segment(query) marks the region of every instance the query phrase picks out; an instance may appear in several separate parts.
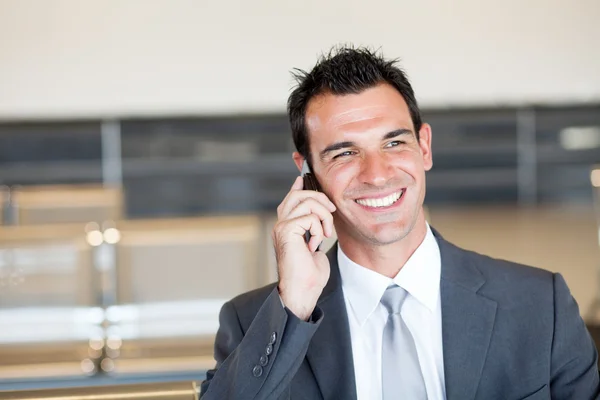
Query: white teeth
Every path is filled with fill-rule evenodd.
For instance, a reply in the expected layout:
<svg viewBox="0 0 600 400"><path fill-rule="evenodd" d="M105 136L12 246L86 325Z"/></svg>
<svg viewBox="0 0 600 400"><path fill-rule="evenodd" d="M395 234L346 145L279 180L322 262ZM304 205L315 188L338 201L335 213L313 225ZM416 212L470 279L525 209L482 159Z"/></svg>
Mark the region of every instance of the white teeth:
<svg viewBox="0 0 600 400"><path fill-rule="evenodd" d="M358 204L369 207L385 207L389 206L393 204L400 198L404 191L402 191L395 193L383 198L373 199L361 199L355 200Z"/></svg>

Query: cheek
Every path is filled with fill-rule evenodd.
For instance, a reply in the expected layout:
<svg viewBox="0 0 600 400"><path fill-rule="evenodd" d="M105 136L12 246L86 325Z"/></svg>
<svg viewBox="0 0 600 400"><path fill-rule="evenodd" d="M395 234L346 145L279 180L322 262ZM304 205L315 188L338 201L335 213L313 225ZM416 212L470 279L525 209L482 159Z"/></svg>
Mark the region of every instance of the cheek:
<svg viewBox="0 0 600 400"><path fill-rule="evenodd" d="M326 178L326 191L328 192L333 196L341 197L346 189L351 186L354 179L358 173L359 170L356 164L348 163L347 164L339 165L328 171Z"/></svg>
<svg viewBox="0 0 600 400"><path fill-rule="evenodd" d="M422 157L420 153L416 152L407 152L400 154L393 159L394 167L405 172L410 175L416 178L422 175L424 171L424 166Z"/></svg>

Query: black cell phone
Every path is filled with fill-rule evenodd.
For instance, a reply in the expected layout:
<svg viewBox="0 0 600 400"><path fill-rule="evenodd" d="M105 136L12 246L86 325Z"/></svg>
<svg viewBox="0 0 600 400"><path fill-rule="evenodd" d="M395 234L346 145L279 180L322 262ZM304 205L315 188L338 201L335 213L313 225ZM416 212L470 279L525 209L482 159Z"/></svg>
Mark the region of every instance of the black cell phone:
<svg viewBox="0 0 600 400"><path fill-rule="evenodd" d="M310 169L306 160L303 163L301 174L303 178L304 188L306 190L310 190L319 191L319 187L317 182L313 174Z"/></svg>
<svg viewBox="0 0 600 400"><path fill-rule="evenodd" d="M306 160L305 160L301 171L301 175L303 178L304 190L310 190L319 191L319 186ZM305 231L305 242L308 244L310 240L311 236L309 231ZM316 249L318 250L320 246Z"/></svg>

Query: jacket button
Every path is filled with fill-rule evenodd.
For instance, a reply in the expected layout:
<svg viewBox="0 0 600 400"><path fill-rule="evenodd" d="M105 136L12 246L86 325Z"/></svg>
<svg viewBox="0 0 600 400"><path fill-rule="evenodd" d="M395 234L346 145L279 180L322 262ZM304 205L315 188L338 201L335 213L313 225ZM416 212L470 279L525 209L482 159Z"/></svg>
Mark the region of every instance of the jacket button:
<svg viewBox="0 0 600 400"><path fill-rule="evenodd" d="M277 337L276 331L275 333L274 331L271 335L269 343L270 344L272 345L275 344Z"/></svg>
<svg viewBox="0 0 600 400"><path fill-rule="evenodd" d="M268 356L264 355L263 355L260 357L259 364L264 367L268 364L269 359Z"/></svg>
<svg viewBox="0 0 600 400"><path fill-rule="evenodd" d="M263 371L262 367L260 365L256 365L256 367L255 365L252 371L253 375L253 376L258 378L259 377L262 375Z"/></svg>
<svg viewBox="0 0 600 400"><path fill-rule="evenodd" d="M273 350L273 346L270 344L266 347L265 352L265 353L268 357L269 356L272 354Z"/></svg>

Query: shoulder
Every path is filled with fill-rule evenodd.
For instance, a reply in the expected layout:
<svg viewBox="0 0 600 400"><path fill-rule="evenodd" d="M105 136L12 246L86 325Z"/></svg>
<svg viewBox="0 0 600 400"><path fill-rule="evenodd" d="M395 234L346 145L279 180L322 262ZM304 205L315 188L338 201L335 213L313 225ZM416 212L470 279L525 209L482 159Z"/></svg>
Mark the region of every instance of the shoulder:
<svg viewBox="0 0 600 400"><path fill-rule="evenodd" d="M443 268L454 270L450 275L459 277L462 273L480 275L486 280L493 280L499 283L507 283L520 282L523 280L530 281L533 283L552 284L553 277L553 273L537 266L531 266L520 263L492 257L470 250L464 249L445 239L437 230L432 227L433 233L438 245Z"/></svg>
<svg viewBox="0 0 600 400"><path fill-rule="evenodd" d="M483 279L484 284L478 292L490 298L503 301L507 305L523 305L527 303L544 304L552 305L556 280L565 283L561 276L538 266L532 266L488 256L472 251L459 248L446 242L445 246L454 247L453 254L460 254L459 259Z"/></svg>
<svg viewBox="0 0 600 400"><path fill-rule="evenodd" d="M243 327L249 326L261 307L277 287L277 283L272 283L265 286L246 292L235 297L228 302L227 305L234 309Z"/></svg>
<svg viewBox="0 0 600 400"><path fill-rule="evenodd" d="M463 250L467 253L467 257L471 259L474 264L484 277L503 282L511 283L522 282L533 284L548 284L552 285L553 277L553 273L538 266L533 266L488 256L471 251Z"/></svg>
<svg viewBox="0 0 600 400"><path fill-rule="evenodd" d="M266 299L276 287L278 283L272 283L262 287L243 293L233 298L230 302L239 310L245 310L255 308L259 308L263 304Z"/></svg>

